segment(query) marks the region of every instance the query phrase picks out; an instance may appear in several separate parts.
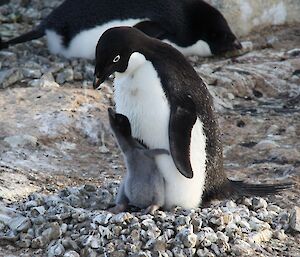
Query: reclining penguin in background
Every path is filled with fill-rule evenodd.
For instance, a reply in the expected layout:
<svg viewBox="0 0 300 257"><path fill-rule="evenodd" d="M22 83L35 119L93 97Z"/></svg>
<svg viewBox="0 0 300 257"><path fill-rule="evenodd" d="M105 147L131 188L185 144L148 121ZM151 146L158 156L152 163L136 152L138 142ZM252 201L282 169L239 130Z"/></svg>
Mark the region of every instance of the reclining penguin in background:
<svg viewBox="0 0 300 257"><path fill-rule="evenodd" d="M201 0L87 0L66 0L49 14L38 26L31 31L11 40L5 41L0 40L0 49L6 48L12 45L36 39L46 35L50 52L54 54L59 54L68 58L75 57L94 59L95 48L99 38L107 29L117 26L135 26L142 31L150 36L163 40L171 44L185 55L196 55L203 56L216 55L235 50L241 49L241 45L229 27L227 22L223 16L218 10Z"/></svg>

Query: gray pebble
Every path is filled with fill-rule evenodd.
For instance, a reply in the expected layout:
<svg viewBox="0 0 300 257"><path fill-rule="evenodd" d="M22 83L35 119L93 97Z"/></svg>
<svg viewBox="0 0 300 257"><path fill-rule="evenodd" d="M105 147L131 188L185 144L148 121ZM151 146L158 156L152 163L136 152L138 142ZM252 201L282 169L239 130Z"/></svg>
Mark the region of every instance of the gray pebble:
<svg viewBox="0 0 300 257"><path fill-rule="evenodd" d="M252 206L254 210L260 209L263 208L265 208L263 209L267 208L268 204L263 198L258 197L254 197L252 200Z"/></svg>
<svg viewBox="0 0 300 257"><path fill-rule="evenodd" d="M292 230L293 229L295 231L300 232L300 208L296 206L295 206L292 211L291 213L290 222L289 224Z"/></svg>
<svg viewBox="0 0 300 257"><path fill-rule="evenodd" d="M9 223L9 227L14 231L21 232L26 231L30 228L31 224L30 220L27 218L23 216L17 216L19 217L12 218Z"/></svg>
<svg viewBox="0 0 300 257"><path fill-rule="evenodd" d="M39 216L39 215L43 215L45 212L45 207L43 206L36 206L38 207L34 207L31 209L31 213L32 217L36 217L35 218Z"/></svg>
<svg viewBox="0 0 300 257"><path fill-rule="evenodd" d="M17 135L6 137L4 139L5 142L9 144L11 148L22 147L29 146L33 146L34 148L37 144L38 140L36 137L29 135L24 134L22 135Z"/></svg>
<svg viewBox="0 0 300 257"><path fill-rule="evenodd" d="M80 257L80 256L76 251L70 250L71 251L67 251L63 256L64 257Z"/></svg>
<svg viewBox="0 0 300 257"><path fill-rule="evenodd" d="M74 74L73 69L69 68L57 74L56 81L59 84L63 84L65 82L69 82L74 80Z"/></svg>
<svg viewBox="0 0 300 257"><path fill-rule="evenodd" d="M192 226L187 227L189 228L185 228L180 231L177 235L176 238L177 238L182 242L184 246L188 248L192 248L196 246L197 239L197 235L193 233L193 229Z"/></svg>
<svg viewBox="0 0 300 257"><path fill-rule="evenodd" d="M274 238L278 239L282 241L286 239L287 237L287 236L284 231L285 230L280 229L282 230L276 230L273 234Z"/></svg>
<svg viewBox="0 0 300 257"><path fill-rule="evenodd" d="M236 255L237 256L248 256L252 254L253 254L253 250L250 244L242 240L238 239L236 239L232 247L231 248L232 253Z"/></svg>
<svg viewBox="0 0 300 257"><path fill-rule="evenodd" d="M60 226L58 222L55 222L48 224L48 228L42 232L42 236L43 236L48 239L49 239L49 241L57 239L61 236L62 232Z"/></svg>
<svg viewBox="0 0 300 257"><path fill-rule="evenodd" d="M271 239L273 235L272 231L268 229L264 229L264 230L250 234L249 238L249 242L259 244L263 242L267 242Z"/></svg>
<svg viewBox="0 0 300 257"><path fill-rule="evenodd" d="M29 78L37 79L41 77L42 75L41 71L36 69L24 68L22 69L23 75L24 77Z"/></svg>
<svg viewBox="0 0 300 257"><path fill-rule="evenodd" d="M58 243L59 244L56 244L50 247L47 252L47 256L50 257L59 257L64 255L65 251L65 250L62 244Z"/></svg>
<svg viewBox="0 0 300 257"><path fill-rule="evenodd" d="M23 77L22 71L21 73L20 70L16 68L10 68L12 69L8 69L0 71L0 88L5 88L10 86L18 81L20 81Z"/></svg>

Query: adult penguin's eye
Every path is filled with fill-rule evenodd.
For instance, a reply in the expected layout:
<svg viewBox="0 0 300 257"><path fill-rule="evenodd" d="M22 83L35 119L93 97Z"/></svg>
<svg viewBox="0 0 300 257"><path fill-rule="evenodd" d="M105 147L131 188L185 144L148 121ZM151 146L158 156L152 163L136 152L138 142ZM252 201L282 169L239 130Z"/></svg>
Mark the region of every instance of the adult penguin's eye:
<svg viewBox="0 0 300 257"><path fill-rule="evenodd" d="M119 56L121 55L118 55L114 57L113 62L115 63L119 61L121 57Z"/></svg>

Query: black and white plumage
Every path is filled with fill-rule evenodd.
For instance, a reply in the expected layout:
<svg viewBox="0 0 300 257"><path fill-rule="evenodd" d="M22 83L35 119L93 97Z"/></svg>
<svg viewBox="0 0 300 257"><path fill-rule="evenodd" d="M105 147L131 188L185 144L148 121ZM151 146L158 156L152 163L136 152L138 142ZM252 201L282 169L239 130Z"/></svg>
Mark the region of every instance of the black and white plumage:
<svg viewBox="0 0 300 257"><path fill-rule="evenodd" d="M125 176L123 179L119 189L116 201L116 206L109 210L113 212L118 212L126 210L129 205L145 209L145 213L152 213L164 205L165 198L164 181L163 177L157 168L155 161L156 156L170 153L164 149L148 149L131 136L131 128L130 123L127 117L114 111L113 109L109 108L108 111L109 119L111 127L120 148L124 156L127 171Z"/></svg>
<svg viewBox="0 0 300 257"><path fill-rule="evenodd" d="M93 59L96 45L99 38L103 32L112 27L119 26L135 26L147 34L165 41L171 44L186 55L196 54L197 55L207 56L213 54L218 54L242 48L240 44L232 32L223 16L218 10L201 0L114 0L66 0L49 14L39 25L31 31L18 37L5 42L0 40L0 49L6 48L12 45L39 38L46 35L50 52L56 54L60 54L68 58L73 57L80 57Z"/></svg>
<svg viewBox="0 0 300 257"><path fill-rule="evenodd" d="M205 86L192 67L181 54L169 45L145 36L137 30L123 27L112 29L103 34L98 43L96 53L96 63L95 74L101 80L95 82L96 86L116 70L116 77L114 83L116 108L117 112L126 115L131 123L133 136L142 141L150 148L162 148L170 150L171 156L158 156L156 160L158 167L166 182L166 208L178 205L187 208L199 206L205 186L207 173L224 178L222 166L222 149L217 126L212 107L211 98ZM218 182L223 183L219 178Z"/></svg>
<svg viewBox="0 0 300 257"><path fill-rule="evenodd" d="M289 184L271 185L252 185L241 182L235 182L228 179L224 173L223 166L222 145L216 117L213 108L212 98L203 82L192 67L185 59L183 55L171 46L153 38L147 36L136 29L128 27L111 28L104 33L97 44L96 53L96 61L94 87L99 87L101 83L113 73L115 73L114 94L117 112L127 116L132 127L132 135L143 142L149 149L160 148L169 150L170 156L163 155L155 157L158 168L165 180L165 209L177 205L187 208L197 207L204 200L209 200L217 196L229 196L236 193L244 195L249 194L265 194L272 193L290 186Z"/></svg>

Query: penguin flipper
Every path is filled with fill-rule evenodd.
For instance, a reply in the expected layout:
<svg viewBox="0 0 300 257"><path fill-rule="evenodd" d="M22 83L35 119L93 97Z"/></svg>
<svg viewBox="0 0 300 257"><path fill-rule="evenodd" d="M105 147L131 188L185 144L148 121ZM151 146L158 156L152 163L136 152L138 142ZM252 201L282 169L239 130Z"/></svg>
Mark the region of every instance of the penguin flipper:
<svg viewBox="0 0 300 257"><path fill-rule="evenodd" d="M176 106L171 112L169 128L170 151L175 164L177 168L181 174L188 178L193 178L193 172L190 161L190 145L191 135L192 129L197 119L197 116L194 108L188 108L181 106Z"/></svg>
<svg viewBox="0 0 300 257"><path fill-rule="evenodd" d="M165 30L161 27L159 23L152 21L143 21L134 25L134 27L138 29L147 35L151 37L153 37L159 39L163 39L165 34L167 33L166 30Z"/></svg>

